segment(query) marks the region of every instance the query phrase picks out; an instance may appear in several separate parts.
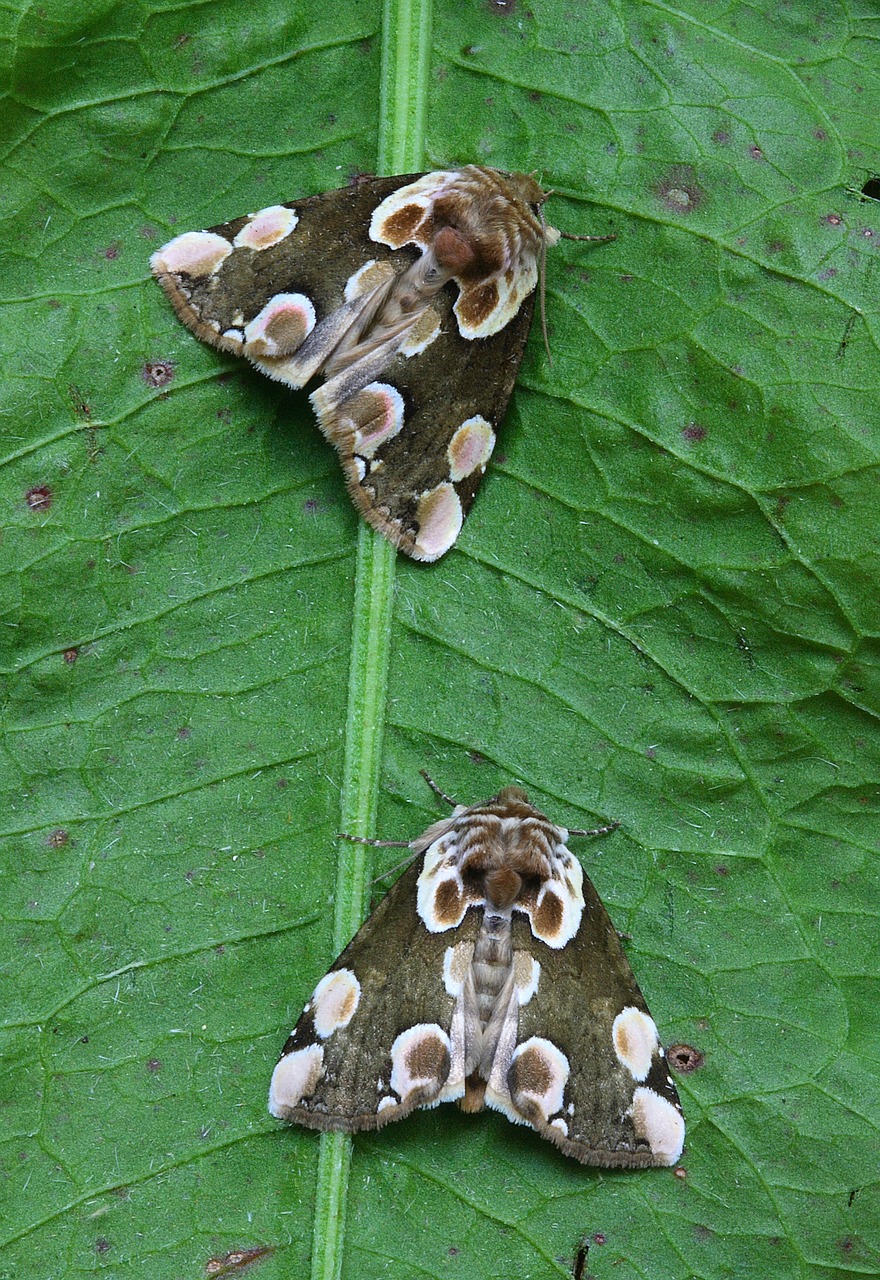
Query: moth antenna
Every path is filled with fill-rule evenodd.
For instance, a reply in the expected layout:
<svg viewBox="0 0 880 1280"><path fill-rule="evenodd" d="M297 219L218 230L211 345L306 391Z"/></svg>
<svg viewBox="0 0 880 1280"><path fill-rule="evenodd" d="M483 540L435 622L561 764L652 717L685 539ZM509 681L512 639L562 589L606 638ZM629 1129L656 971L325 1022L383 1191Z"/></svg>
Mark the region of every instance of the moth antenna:
<svg viewBox="0 0 880 1280"><path fill-rule="evenodd" d="M542 231L542 236L539 265L540 303L541 331L548 362L551 367L553 363L549 345L546 321L546 260L547 228L544 216L542 202L538 207L537 212ZM548 192L545 196L545 201L549 194L553 194Z"/></svg>
<svg viewBox="0 0 880 1280"><path fill-rule="evenodd" d="M569 240L580 241L606 242L618 239L616 233L611 233L604 235L591 235L575 234L564 231L559 232L561 237Z"/></svg>
<svg viewBox="0 0 880 1280"><path fill-rule="evenodd" d="M621 824L619 820L606 825L591 829L574 829L568 828L568 832L570 836L594 837L610 834L619 828Z"/></svg>
<svg viewBox="0 0 880 1280"><path fill-rule="evenodd" d="M369 882L371 886L376 884L388 878L393 875L398 871L408 867L418 855L413 853L410 857L403 859L385 872L375 877Z"/></svg>
<svg viewBox="0 0 880 1280"><path fill-rule="evenodd" d="M336 833L336 838L344 839L354 843L358 843L374 847L410 847L410 841L403 841L385 840L358 836L343 832Z"/></svg>
<svg viewBox="0 0 880 1280"><path fill-rule="evenodd" d="M458 802L444 792L434 781L429 775L426 770L419 770L420 773L434 793L451 805L452 807L456 807Z"/></svg>

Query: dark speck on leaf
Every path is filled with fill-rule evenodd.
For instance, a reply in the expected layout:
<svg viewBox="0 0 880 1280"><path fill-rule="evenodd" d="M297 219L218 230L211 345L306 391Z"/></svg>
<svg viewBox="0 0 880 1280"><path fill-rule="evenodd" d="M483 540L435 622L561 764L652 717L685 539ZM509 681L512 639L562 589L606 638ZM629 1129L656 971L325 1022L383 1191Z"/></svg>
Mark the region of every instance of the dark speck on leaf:
<svg viewBox="0 0 880 1280"><path fill-rule="evenodd" d="M144 381L149 387L159 388L163 387L172 381L174 376L174 365L171 360L147 362L142 366L141 374Z"/></svg>
<svg viewBox="0 0 880 1280"><path fill-rule="evenodd" d="M667 1058L672 1068L683 1074L688 1074L700 1069L704 1065L705 1057L701 1051L692 1046L685 1044L676 1044L667 1049Z"/></svg>
<svg viewBox="0 0 880 1280"><path fill-rule="evenodd" d="M72 647L65 650L64 651L62 656L65 663L72 666L77 660L79 653L78 648Z"/></svg>
<svg viewBox="0 0 880 1280"><path fill-rule="evenodd" d="M110 1241L103 1237L98 1237L95 1242L95 1251L99 1254L105 1254L111 1247Z"/></svg>
<svg viewBox="0 0 880 1280"><path fill-rule="evenodd" d="M707 433L707 429L695 423L689 424L683 428L681 434L686 441L694 443L699 443L706 439Z"/></svg>
<svg viewBox="0 0 880 1280"><path fill-rule="evenodd" d="M56 849L62 848L69 842L69 832L62 828L57 828L51 832L47 838L47 844L49 848Z"/></svg>

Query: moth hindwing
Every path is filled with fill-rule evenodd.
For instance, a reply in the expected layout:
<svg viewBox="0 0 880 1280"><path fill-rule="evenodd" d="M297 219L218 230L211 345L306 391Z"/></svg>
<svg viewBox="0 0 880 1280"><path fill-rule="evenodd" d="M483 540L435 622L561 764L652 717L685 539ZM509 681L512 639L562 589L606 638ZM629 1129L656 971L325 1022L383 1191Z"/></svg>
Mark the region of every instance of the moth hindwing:
<svg viewBox="0 0 880 1280"><path fill-rule="evenodd" d="M459 806L410 844L417 857L318 984L283 1049L270 1085L269 1110L274 1116L318 1129L373 1130L416 1109L455 1099L466 1112L491 1107L540 1134L583 1163L613 1167L673 1165L681 1154L685 1132L682 1110L654 1024L602 901L567 846L568 833L533 807L519 787L507 787L482 805Z"/></svg>
<svg viewBox="0 0 880 1280"><path fill-rule="evenodd" d="M411 557L431 562L454 544L492 452L528 337L541 253L561 235L538 216L546 194L531 176L472 166L459 169L361 181L351 187L268 208L210 230L182 233L152 255L151 266L181 320L201 339L222 350L246 356L264 373L297 389L320 377L324 381L310 397L322 431L339 452L351 498L365 519Z"/></svg>

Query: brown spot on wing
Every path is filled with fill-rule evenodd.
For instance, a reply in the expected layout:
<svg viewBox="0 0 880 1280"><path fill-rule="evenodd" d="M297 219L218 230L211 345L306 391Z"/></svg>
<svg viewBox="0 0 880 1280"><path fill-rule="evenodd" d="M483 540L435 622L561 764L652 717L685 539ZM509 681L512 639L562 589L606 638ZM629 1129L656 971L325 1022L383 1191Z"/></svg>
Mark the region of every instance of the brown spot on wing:
<svg viewBox="0 0 880 1280"><path fill-rule="evenodd" d="M461 889L456 881L451 879L446 879L438 885L434 898L435 917L439 925L446 927L456 924L460 919L463 905Z"/></svg>
<svg viewBox="0 0 880 1280"><path fill-rule="evenodd" d="M382 223L380 230L382 239L390 242L398 246L402 245L413 239L426 240L425 234L416 237L416 233L426 216L426 211L424 207L418 204L408 204L387 216Z"/></svg>
<svg viewBox="0 0 880 1280"><path fill-rule="evenodd" d="M499 304L499 294L497 285L494 280L483 284L471 287L462 292L456 310L461 321L467 325L476 327L483 323Z"/></svg>
<svg viewBox="0 0 880 1280"><path fill-rule="evenodd" d="M405 1056L405 1063L411 1077L424 1080L433 1079L444 1081L449 1074L450 1058L446 1045L435 1035L424 1035L413 1043L407 1050Z"/></svg>
<svg viewBox="0 0 880 1280"><path fill-rule="evenodd" d="M532 914L534 930L542 937L551 938L555 936L561 928L564 917L564 909L562 901L556 893L551 890L544 894L543 898Z"/></svg>

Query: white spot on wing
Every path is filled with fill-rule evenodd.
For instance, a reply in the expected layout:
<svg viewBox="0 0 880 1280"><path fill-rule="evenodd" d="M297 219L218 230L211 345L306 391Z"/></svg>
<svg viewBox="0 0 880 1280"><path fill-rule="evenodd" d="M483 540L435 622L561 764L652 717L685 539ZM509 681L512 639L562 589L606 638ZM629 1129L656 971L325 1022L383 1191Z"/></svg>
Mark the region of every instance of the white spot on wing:
<svg viewBox="0 0 880 1280"><path fill-rule="evenodd" d="M637 1082L643 1082L647 1077L653 1057L659 1043L657 1028L651 1017L637 1008L630 1006L625 1008L616 1016L612 1028L612 1037L615 1053L618 1059Z"/></svg>
<svg viewBox="0 0 880 1280"><path fill-rule="evenodd" d="M649 1088L643 1086L636 1089L630 1111L637 1135L647 1140L653 1154L665 1165L674 1165L679 1158L683 1148L685 1128L682 1114L673 1104Z"/></svg>
<svg viewBox="0 0 880 1280"><path fill-rule="evenodd" d="M348 1025L358 1006L360 1000L361 988L359 981L352 971L344 968L329 973L320 981L313 994L312 1001L314 1008L313 1020L316 1032L323 1040Z"/></svg>
<svg viewBox="0 0 880 1280"><path fill-rule="evenodd" d="M495 446L495 435L488 421L480 415L475 415L462 423L455 432L447 448L450 478L456 483L477 471L483 472Z"/></svg>
<svg viewBox="0 0 880 1280"><path fill-rule="evenodd" d="M400 432L404 419L404 403L400 392L390 384L372 382L340 405L340 417L344 425L353 432L352 449L358 455L370 460L381 446Z"/></svg>
<svg viewBox="0 0 880 1280"><path fill-rule="evenodd" d="M244 247L256 250L263 250L277 244L293 231L299 221L296 212L282 205L272 205L253 215L237 234L233 242L236 248Z"/></svg>
<svg viewBox="0 0 880 1280"><path fill-rule="evenodd" d="M273 296L253 319L245 326L244 335L248 349L247 354L253 358L278 357L294 353L315 326L316 316L312 301L302 293L280 293Z"/></svg>
<svg viewBox="0 0 880 1280"><path fill-rule="evenodd" d="M430 933L443 932L460 924L467 908L463 894L463 882L457 867L457 851L453 844L450 858L450 845L443 837L432 843L425 852L423 866L417 882L417 912ZM441 915L438 905L438 897L441 893L447 910L445 915ZM451 911L451 904L456 895L460 901L460 910Z"/></svg>
<svg viewBox="0 0 880 1280"><path fill-rule="evenodd" d="M448 1076L451 1046L448 1035L438 1024L419 1024L397 1035L391 1049L392 1070L390 1084L404 1106L415 1091L427 1090L430 1099L420 1105L429 1105L435 1100Z"/></svg>
<svg viewBox="0 0 880 1280"><path fill-rule="evenodd" d="M323 1073L324 1052L322 1046L314 1044L281 1057L274 1070L270 1085L268 1108L272 1115L281 1119L288 1118L289 1111L297 1107L301 1100L312 1095Z"/></svg>
<svg viewBox="0 0 880 1280"><path fill-rule="evenodd" d="M374 289L391 278L395 273L390 264L380 263L372 259L366 262L347 280L344 291L344 299L350 302L363 295L371 293Z"/></svg>
<svg viewBox="0 0 880 1280"><path fill-rule="evenodd" d="M214 232L201 231L183 233L158 250L151 256L151 267L155 273L186 274L194 278L199 278L213 274L233 250L229 241Z"/></svg>
<svg viewBox="0 0 880 1280"><path fill-rule="evenodd" d="M410 232L400 232L390 220L404 208L421 209L426 216L434 199L448 183L458 175L454 172L432 171L414 182L406 185L393 192L378 205L372 215L369 232L370 239L396 249L406 243L422 243ZM418 230L418 226L414 225L410 231Z"/></svg>
<svg viewBox="0 0 880 1280"><path fill-rule="evenodd" d="M562 1109L565 1086L570 1075L570 1064L564 1053L548 1039L533 1036L514 1049L508 1074L511 1096L515 1106L520 1106L525 1101L535 1104L543 1115L545 1121L552 1115Z"/></svg>
<svg viewBox="0 0 880 1280"><path fill-rule="evenodd" d="M450 997L457 998L462 994L473 954L474 944L460 943L455 946L447 947L444 954L444 964L443 971L445 988Z"/></svg>
<svg viewBox="0 0 880 1280"><path fill-rule="evenodd" d="M454 544L460 532L463 520L463 512L460 500L451 483L443 482L434 488L423 493L419 500L415 518L419 531L416 539L413 555L417 558L430 561L439 558Z"/></svg>
<svg viewBox="0 0 880 1280"><path fill-rule="evenodd" d="M520 1006L526 1005L537 992L542 965L527 952L523 951L516 951L513 958L515 983L517 999Z"/></svg>

